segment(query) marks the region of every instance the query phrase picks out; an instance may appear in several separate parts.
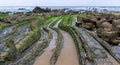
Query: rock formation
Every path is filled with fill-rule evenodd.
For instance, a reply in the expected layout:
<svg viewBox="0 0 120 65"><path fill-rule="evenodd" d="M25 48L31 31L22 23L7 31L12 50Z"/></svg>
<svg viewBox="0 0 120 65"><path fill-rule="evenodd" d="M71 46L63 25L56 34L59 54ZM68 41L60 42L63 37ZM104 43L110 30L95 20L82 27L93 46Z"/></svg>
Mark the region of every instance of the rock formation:
<svg viewBox="0 0 120 65"><path fill-rule="evenodd" d="M98 14L94 13L88 13L90 14L86 14L86 16L82 16L78 15L77 19L78 17L78 21L76 24L78 25L76 26L83 25L81 26L87 29L96 31L97 35L103 39L111 44L115 44L115 45L120 43L120 39L117 38L120 38L120 19L116 16L110 13L109 14L105 13L96 13ZM81 21L82 23L77 23L80 22Z"/></svg>

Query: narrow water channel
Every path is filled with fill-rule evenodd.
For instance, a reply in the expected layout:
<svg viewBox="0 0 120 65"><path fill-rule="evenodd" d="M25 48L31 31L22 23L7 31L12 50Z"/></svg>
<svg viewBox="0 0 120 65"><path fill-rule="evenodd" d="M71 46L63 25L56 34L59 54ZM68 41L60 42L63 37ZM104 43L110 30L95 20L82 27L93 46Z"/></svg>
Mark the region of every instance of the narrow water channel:
<svg viewBox="0 0 120 65"><path fill-rule="evenodd" d="M64 40L63 47L61 51L60 55L56 63L56 65L79 65L79 63L77 53L76 48L74 44L74 42L72 38L67 32L63 31L60 32L63 34Z"/></svg>
<svg viewBox="0 0 120 65"><path fill-rule="evenodd" d="M43 50L46 51L40 56L39 56L33 65L50 65L50 60L53 53L53 49L54 49L56 45L55 46L56 42L57 36L55 32L53 31L52 30L53 34L53 38L49 44L49 46Z"/></svg>

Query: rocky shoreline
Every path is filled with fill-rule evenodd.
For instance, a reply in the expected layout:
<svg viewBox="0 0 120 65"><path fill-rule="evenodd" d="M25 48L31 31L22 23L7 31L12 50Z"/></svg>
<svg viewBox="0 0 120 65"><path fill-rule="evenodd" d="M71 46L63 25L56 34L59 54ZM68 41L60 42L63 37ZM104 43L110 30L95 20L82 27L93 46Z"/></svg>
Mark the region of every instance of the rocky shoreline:
<svg viewBox="0 0 120 65"><path fill-rule="evenodd" d="M55 53L53 58L52 59L56 62L52 63L54 64L57 62L57 58L59 58L60 53L62 49L61 46L62 43L61 40L64 40L63 39L59 37L63 35L64 38L64 34L60 34L61 29L62 30L68 32L72 37L74 41L76 47L75 52L78 53L79 63L80 61L82 65L86 64L87 65L96 65L100 64L109 63L108 65L115 65L115 63L120 64L120 12L97 12L96 10L92 11L87 11L89 10L83 11L77 11L65 9L52 9L46 8L36 7L30 12L25 13L21 12L13 13L12 14L6 13L0 13L0 65L18 65L14 63L16 62L21 62L19 63L18 64L23 64L25 65L25 63L29 65L30 64L26 62L35 61L36 57L38 57L38 53L43 53L44 55L44 52L43 52L45 48L49 47L49 42L51 41L53 33L51 33L52 28L55 32L54 28L56 24L57 25L56 30L57 28L56 34L58 34L58 39L60 42L59 41L58 46L55 47L55 50L57 49L58 50L53 52ZM108 59L107 55L109 55L113 57L113 60L115 60L118 62L112 62ZM101 61L105 63L103 63L99 62ZM26 53L31 52L28 54ZM7 30L10 29L12 30ZM37 53L32 53L35 52ZM105 53L107 52L108 54ZM93 55L96 54L95 56Z"/></svg>

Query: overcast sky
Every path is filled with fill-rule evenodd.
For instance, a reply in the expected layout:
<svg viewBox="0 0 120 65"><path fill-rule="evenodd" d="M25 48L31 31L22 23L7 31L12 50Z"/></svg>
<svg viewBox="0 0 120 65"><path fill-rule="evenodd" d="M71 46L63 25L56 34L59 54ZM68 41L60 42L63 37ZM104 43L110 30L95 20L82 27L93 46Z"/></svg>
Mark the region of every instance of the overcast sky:
<svg viewBox="0 0 120 65"><path fill-rule="evenodd" d="M120 0L0 0L0 6L120 6Z"/></svg>

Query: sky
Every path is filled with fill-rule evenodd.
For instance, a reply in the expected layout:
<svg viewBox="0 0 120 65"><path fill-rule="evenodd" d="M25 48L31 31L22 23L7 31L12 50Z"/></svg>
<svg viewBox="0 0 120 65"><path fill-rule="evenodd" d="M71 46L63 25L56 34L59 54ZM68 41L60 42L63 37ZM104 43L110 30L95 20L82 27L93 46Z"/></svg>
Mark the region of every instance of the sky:
<svg viewBox="0 0 120 65"><path fill-rule="evenodd" d="M120 6L120 0L0 0L0 6Z"/></svg>

